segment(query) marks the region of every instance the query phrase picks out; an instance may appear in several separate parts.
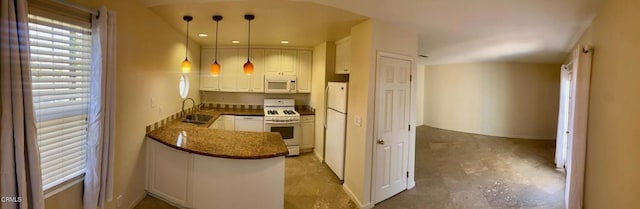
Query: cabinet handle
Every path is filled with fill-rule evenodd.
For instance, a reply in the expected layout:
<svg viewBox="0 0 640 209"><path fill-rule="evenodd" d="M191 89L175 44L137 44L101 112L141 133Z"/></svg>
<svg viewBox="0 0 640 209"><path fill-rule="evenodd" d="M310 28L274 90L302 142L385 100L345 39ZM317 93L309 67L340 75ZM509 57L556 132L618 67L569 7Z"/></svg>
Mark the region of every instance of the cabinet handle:
<svg viewBox="0 0 640 209"><path fill-rule="evenodd" d="M348 69L343 69L343 71L348 71Z"/></svg>

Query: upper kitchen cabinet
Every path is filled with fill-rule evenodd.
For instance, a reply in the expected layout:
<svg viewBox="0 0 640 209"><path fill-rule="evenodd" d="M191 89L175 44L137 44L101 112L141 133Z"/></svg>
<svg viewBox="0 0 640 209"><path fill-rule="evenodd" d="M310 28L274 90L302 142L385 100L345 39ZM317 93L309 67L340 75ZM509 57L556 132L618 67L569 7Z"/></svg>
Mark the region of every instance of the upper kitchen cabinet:
<svg viewBox="0 0 640 209"><path fill-rule="evenodd" d="M201 53L200 86L200 90L209 91L219 91L219 78L210 75L210 65L214 63L215 49L201 49Z"/></svg>
<svg viewBox="0 0 640 209"><path fill-rule="evenodd" d="M296 68L295 70L297 52L296 50L288 49L265 49L265 71L267 75L296 75Z"/></svg>
<svg viewBox="0 0 640 209"><path fill-rule="evenodd" d="M242 64L239 57L238 49L219 49L219 63L221 67L220 71L219 80L219 87L220 91L235 91L239 90L237 86L238 82L242 75Z"/></svg>
<svg viewBox="0 0 640 209"><path fill-rule="evenodd" d="M218 62L221 66L220 75L214 77L209 74L209 66L214 62L215 49L206 48L201 50L202 57L201 62L202 66L201 73L200 91L246 92L264 92L264 75L279 75L296 76L297 80L297 93L311 93L311 81L312 51L305 49L278 49L274 48L266 49L259 48L255 49L251 49L251 61L254 65L254 73L246 76L243 72L243 65L247 60L247 49L229 48L219 49Z"/></svg>
<svg viewBox="0 0 640 209"><path fill-rule="evenodd" d="M202 65L201 74L200 90L207 91L243 92L263 92L264 78L264 49L251 49L251 61L254 65L254 73L251 75L245 75L242 68L247 59L247 49L219 49L218 62L221 66L220 74L216 77L209 75L209 67L214 62L215 50L213 49L201 49L202 58L201 61Z"/></svg>
<svg viewBox="0 0 640 209"><path fill-rule="evenodd" d="M243 82L248 82L248 92L264 92L264 84L265 62L265 49L251 49L251 61L254 65L254 72L252 75L248 76L245 75L246 81L240 81ZM240 51L241 57L244 57L242 64L246 61L246 49L241 49Z"/></svg>
<svg viewBox="0 0 640 209"><path fill-rule="evenodd" d="M335 61L336 65L335 70L336 70L336 74L349 74L350 70L350 49L351 47L350 36L347 37L335 42L336 46L336 54L335 52L336 57Z"/></svg>
<svg viewBox="0 0 640 209"><path fill-rule="evenodd" d="M297 73L297 92L302 93L311 93L311 85L312 53L311 51L299 50L297 53L297 61L296 65Z"/></svg>

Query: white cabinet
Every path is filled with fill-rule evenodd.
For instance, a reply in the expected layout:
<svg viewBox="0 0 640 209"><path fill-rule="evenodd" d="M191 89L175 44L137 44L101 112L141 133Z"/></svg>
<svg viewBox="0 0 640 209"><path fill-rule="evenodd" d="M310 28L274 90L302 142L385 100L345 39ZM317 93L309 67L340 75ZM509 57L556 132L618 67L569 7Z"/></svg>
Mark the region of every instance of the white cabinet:
<svg viewBox="0 0 640 209"><path fill-rule="evenodd" d="M301 129L301 149L307 149L312 148L314 147L315 127L315 116L311 115L307 115L305 116L301 116L301 121L300 125Z"/></svg>
<svg viewBox="0 0 640 209"><path fill-rule="evenodd" d="M265 49L265 74L270 75L296 75L296 69L295 69L297 54L297 50L287 49Z"/></svg>
<svg viewBox="0 0 640 209"><path fill-rule="evenodd" d="M264 126L263 117L261 116L235 116L235 130L238 131L243 131L260 132L264 132L263 128Z"/></svg>
<svg viewBox="0 0 640 209"><path fill-rule="evenodd" d="M216 129L231 130L231 131L235 130L235 116L231 115L222 115L210 126L208 127L212 129Z"/></svg>
<svg viewBox="0 0 640 209"><path fill-rule="evenodd" d="M189 153L178 150L159 143L151 139L147 139L147 191L169 201L184 207L190 208L192 205L192 199L193 159Z"/></svg>
<svg viewBox="0 0 640 209"><path fill-rule="evenodd" d="M345 38L344 38L336 42L335 41L336 47L336 67L335 65L336 74L349 74L350 70L350 51L351 45L350 36Z"/></svg>
<svg viewBox="0 0 640 209"><path fill-rule="evenodd" d="M251 208L280 209L284 208L284 191L285 161L284 156L270 158L249 160L241 159L232 159L211 157L193 154L174 148L151 139L147 137L146 141L147 149L147 188L148 192L182 208L204 209L217 208Z"/></svg>
<svg viewBox="0 0 640 209"><path fill-rule="evenodd" d="M251 61L254 66L254 73L248 76L246 75L243 76L247 79L243 82L248 82L247 86L248 92L264 92L264 85L265 63L265 49L251 49ZM244 57L242 64L246 61L246 50L240 50L241 57Z"/></svg>
<svg viewBox="0 0 640 209"><path fill-rule="evenodd" d="M297 92L302 93L311 93L311 87L312 65L312 52L305 50L299 50L297 53L297 61L296 65L297 75Z"/></svg>
<svg viewBox="0 0 640 209"><path fill-rule="evenodd" d="M218 62L221 66L220 74L214 77L210 75L210 66L214 61L215 49L203 49L201 59L200 90L209 91L243 92L264 92L263 88L264 78L264 49L252 49L251 57L251 61L254 65L254 73L251 75L245 75L243 71L243 66L247 59L247 49L219 49Z"/></svg>
<svg viewBox="0 0 640 209"><path fill-rule="evenodd" d="M219 91L219 79L216 75L215 77L210 75L210 65L214 63L215 53L215 49L202 49L201 52L200 85L200 90L211 91Z"/></svg>
<svg viewBox="0 0 640 209"><path fill-rule="evenodd" d="M219 63L221 66L219 78L219 87L220 91L235 91L237 88L237 83L238 79L242 73L242 66L239 62L238 51L237 49L219 49Z"/></svg>

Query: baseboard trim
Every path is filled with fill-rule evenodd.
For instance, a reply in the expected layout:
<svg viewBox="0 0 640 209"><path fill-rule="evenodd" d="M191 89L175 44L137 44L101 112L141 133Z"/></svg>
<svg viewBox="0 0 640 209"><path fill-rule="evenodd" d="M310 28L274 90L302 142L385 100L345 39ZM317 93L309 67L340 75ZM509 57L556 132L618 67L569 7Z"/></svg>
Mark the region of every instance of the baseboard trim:
<svg viewBox="0 0 640 209"><path fill-rule="evenodd" d="M317 152L316 153L314 148L314 152L313 152L315 157L321 162L324 162L324 160L321 155Z"/></svg>
<svg viewBox="0 0 640 209"><path fill-rule="evenodd" d="M427 125L426 124L422 126L425 126L438 129L453 131L470 134L480 135L497 137L510 138L520 139L539 140L556 140L556 135L550 136L537 135L533 136L529 135L523 135L503 134L494 134L490 133L474 132L466 130L461 130L453 128L443 128Z"/></svg>
<svg viewBox="0 0 640 209"><path fill-rule="evenodd" d="M407 187L408 187L407 190L412 189L416 186L416 182L412 179L409 179Z"/></svg>
<svg viewBox="0 0 640 209"><path fill-rule="evenodd" d="M133 203L127 207L124 208L132 209L136 206L144 199L147 194L146 190L145 192L142 192L139 196L134 199Z"/></svg>
<svg viewBox="0 0 640 209"><path fill-rule="evenodd" d="M364 204L362 204L350 189L345 185L347 184L343 184L343 189L351 199L351 200L355 202L357 206L361 209L369 209L373 208L374 205L370 203Z"/></svg>

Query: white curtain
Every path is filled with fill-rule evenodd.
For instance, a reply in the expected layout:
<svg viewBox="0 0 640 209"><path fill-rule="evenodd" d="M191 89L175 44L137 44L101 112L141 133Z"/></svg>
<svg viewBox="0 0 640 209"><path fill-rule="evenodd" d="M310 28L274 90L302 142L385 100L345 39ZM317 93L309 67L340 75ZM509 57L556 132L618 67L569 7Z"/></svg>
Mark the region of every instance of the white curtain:
<svg viewBox="0 0 640 209"><path fill-rule="evenodd" d="M578 46L573 55L573 64L574 66L572 76L572 88L571 93L574 97L569 105L573 106L573 112L570 112L569 120L569 128L570 132L567 144L568 147L567 152L566 166L567 170L566 193L565 200L567 209L579 209L583 208L584 173L585 169L586 152L589 96L590 86L591 62L593 53L591 49L586 49L582 46Z"/></svg>
<svg viewBox="0 0 640 209"><path fill-rule="evenodd" d="M86 171L84 183L84 208L89 209L104 208L105 202L112 200L113 194L113 181L115 130L115 69L116 61L115 56L116 30L116 14L112 11L108 11L104 6L99 9L99 15L93 17L92 24L93 50L93 54L91 82L91 101L89 109L88 124Z"/></svg>
<svg viewBox="0 0 640 209"><path fill-rule="evenodd" d="M37 145L35 118L33 106L29 57L27 0L0 0L0 7L0 90L2 107L1 114L0 144L1 154L1 183L0 194L3 199L1 208L6 209L44 209L44 200L43 196L39 152Z"/></svg>

